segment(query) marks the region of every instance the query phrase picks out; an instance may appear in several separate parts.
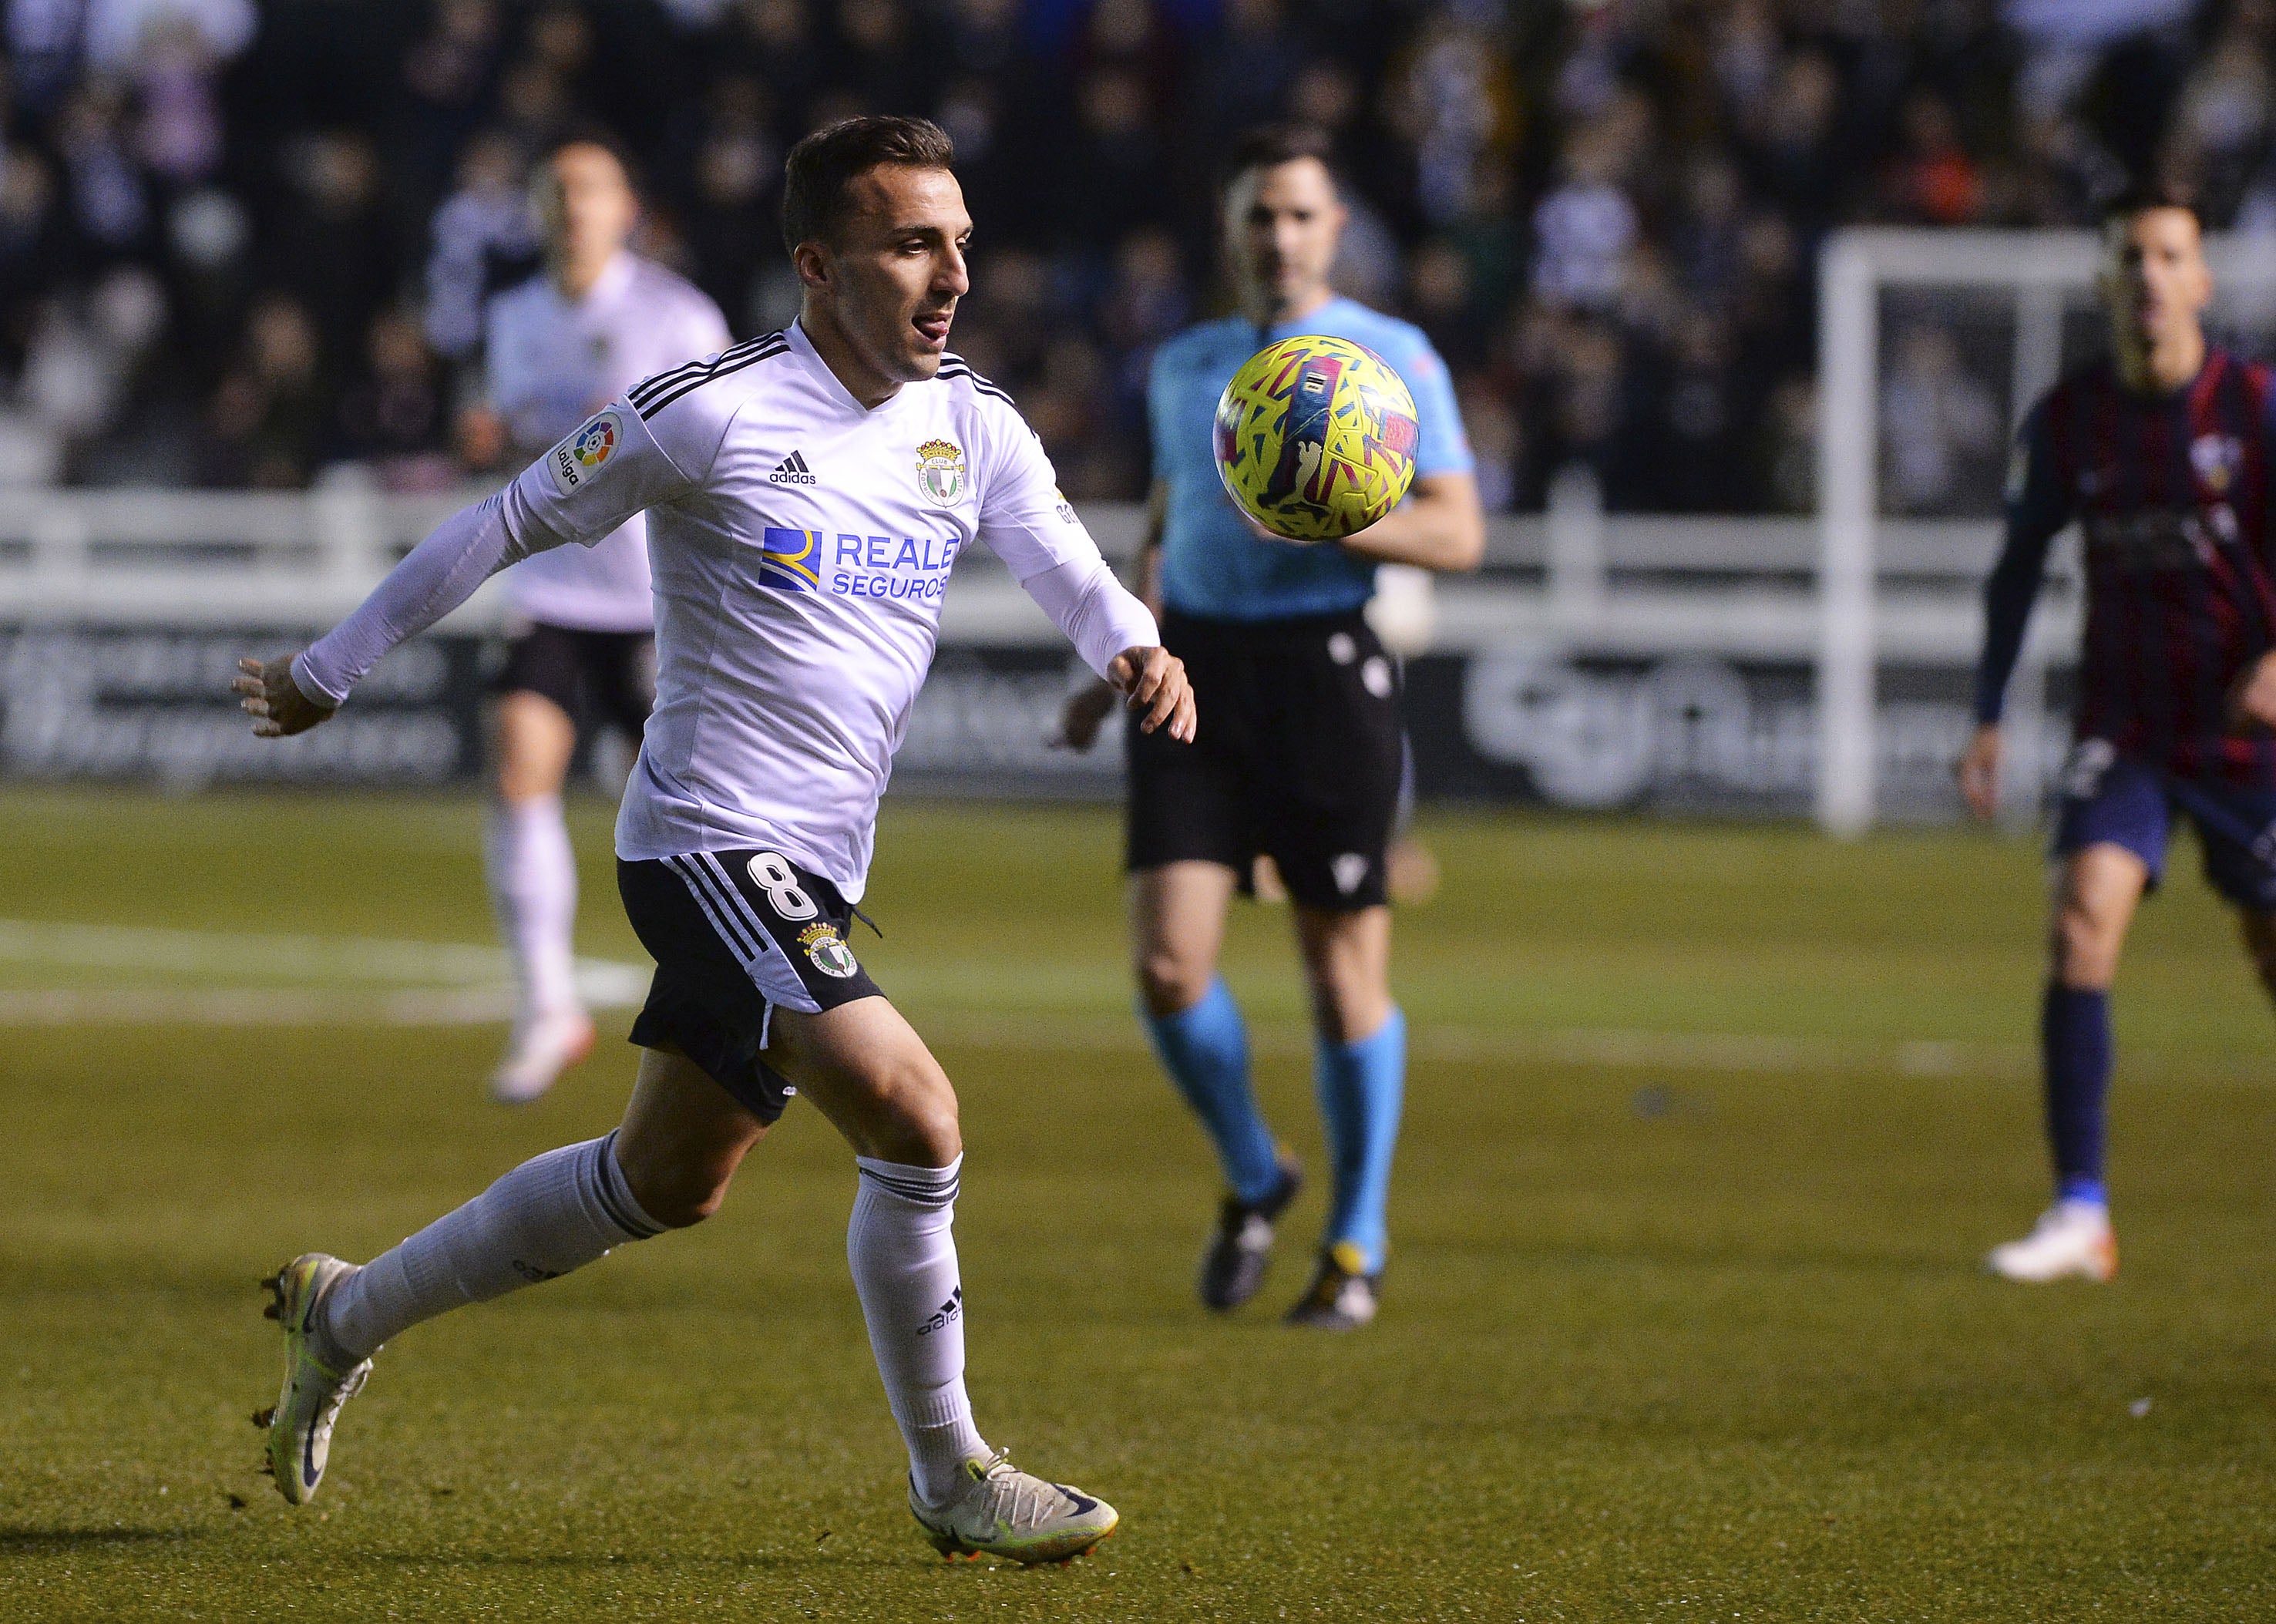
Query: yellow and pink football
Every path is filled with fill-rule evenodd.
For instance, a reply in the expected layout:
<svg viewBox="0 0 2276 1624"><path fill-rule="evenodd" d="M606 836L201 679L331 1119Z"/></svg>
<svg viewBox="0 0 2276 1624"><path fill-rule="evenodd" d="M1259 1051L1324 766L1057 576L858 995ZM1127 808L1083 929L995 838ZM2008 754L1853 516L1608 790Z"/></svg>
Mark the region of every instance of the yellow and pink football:
<svg viewBox="0 0 2276 1624"><path fill-rule="evenodd" d="M1396 371L1373 352L1345 339L1301 334L1265 347L1243 364L1221 396L1214 427L1214 453L1221 481L1236 506L1273 535L1298 543L1339 540L1376 523L1404 497L1413 479L1419 425L1412 396Z"/></svg>

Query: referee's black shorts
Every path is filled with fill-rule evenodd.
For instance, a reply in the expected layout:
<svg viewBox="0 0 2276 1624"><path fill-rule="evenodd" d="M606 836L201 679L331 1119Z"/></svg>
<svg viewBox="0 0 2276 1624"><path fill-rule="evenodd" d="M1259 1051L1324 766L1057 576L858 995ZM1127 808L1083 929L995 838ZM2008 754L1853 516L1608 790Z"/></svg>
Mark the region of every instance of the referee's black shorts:
<svg viewBox="0 0 2276 1624"><path fill-rule="evenodd" d="M1186 859L1211 861L1233 869L1247 891L1258 854L1271 856L1292 898L1307 907L1353 912L1386 900L1385 854L1397 817L1405 764L1399 669L1357 611L1343 614L1260 622L1225 621L1169 612L1161 623L1165 646L1184 661L1197 701L1200 731L1191 745L1128 728L1127 865L1134 872Z"/></svg>

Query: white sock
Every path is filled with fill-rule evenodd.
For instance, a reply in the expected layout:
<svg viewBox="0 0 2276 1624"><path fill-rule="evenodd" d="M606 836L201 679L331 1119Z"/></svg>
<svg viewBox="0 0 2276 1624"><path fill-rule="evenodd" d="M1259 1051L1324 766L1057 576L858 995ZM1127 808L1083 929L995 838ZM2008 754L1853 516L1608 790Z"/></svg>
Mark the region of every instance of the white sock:
<svg viewBox="0 0 2276 1624"><path fill-rule="evenodd" d="M577 897L577 870L558 795L492 803L485 839L486 869L495 912L514 967L521 1020L581 1007L575 987L573 935Z"/></svg>
<svg viewBox="0 0 2276 1624"><path fill-rule="evenodd" d="M406 1328L450 1310L565 1274L606 1255L613 1247L662 1232L634 1200L614 1156L614 1131L604 1137L547 1152L512 1170L479 1195L340 1280L325 1298L320 1353L328 1363L360 1361Z"/></svg>
<svg viewBox="0 0 2276 1624"><path fill-rule="evenodd" d="M964 1381L963 1301L952 1233L953 1210L962 1157L946 1168L928 1168L857 1157L859 1187L848 1233L849 1264L891 1411L905 1437L917 1491L928 1503L939 1504L952 1495L961 1462L990 1453L974 1423Z"/></svg>

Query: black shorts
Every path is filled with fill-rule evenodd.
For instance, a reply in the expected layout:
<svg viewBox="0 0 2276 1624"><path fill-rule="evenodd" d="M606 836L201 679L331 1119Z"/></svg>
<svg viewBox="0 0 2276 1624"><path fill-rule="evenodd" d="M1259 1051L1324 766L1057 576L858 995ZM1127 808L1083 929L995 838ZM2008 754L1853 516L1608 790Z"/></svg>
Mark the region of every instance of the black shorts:
<svg viewBox="0 0 2276 1624"><path fill-rule="evenodd" d="M1185 860L1210 861L1234 869L1247 891L1257 854L1271 856L1292 898L1309 907L1351 912L1385 902L1385 853L1398 814L1406 753L1397 666L1358 613L1257 623L1204 619L1172 612L1161 622L1165 645L1185 662L1197 702L1200 729L1192 745L1126 729L1129 770L1127 861L1134 871Z"/></svg>
<svg viewBox="0 0 2276 1624"><path fill-rule="evenodd" d="M556 703L583 730L613 724L638 741L654 702L656 682L654 640L650 634L582 630L538 622L511 636L505 664L490 685L493 693L533 692Z"/></svg>
<svg viewBox="0 0 2276 1624"><path fill-rule="evenodd" d="M794 1089L762 1059L774 1006L815 1013L882 992L847 945L853 909L831 882L797 868L770 850L736 850L618 863L619 890L629 921L658 968L629 1039L639 1047L678 1049L765 1124L778 1119Z"/></svg>

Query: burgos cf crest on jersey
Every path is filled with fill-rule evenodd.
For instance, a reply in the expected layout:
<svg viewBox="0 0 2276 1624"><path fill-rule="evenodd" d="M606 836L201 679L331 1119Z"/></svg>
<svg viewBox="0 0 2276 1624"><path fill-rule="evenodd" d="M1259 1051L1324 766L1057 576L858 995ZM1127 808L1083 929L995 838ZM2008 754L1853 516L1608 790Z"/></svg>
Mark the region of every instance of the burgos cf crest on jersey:
<svg viewBox="0 0 2276 1624"><path fill-rule="evenodd" d="M556 488L565 497L573 494L612 456L624 437L621 420L613 409L596 414L553 449L547 458L547 465Z"/></svg>
<svg viewBox="0 0 2276 1624"><path fill-rule="evenodd" d="M917 449L918 482L924 494L933 501L945 505L953 504L962 496L966 483L966 470L963 452L958 445L943 438L927 441Z"/></svg>

